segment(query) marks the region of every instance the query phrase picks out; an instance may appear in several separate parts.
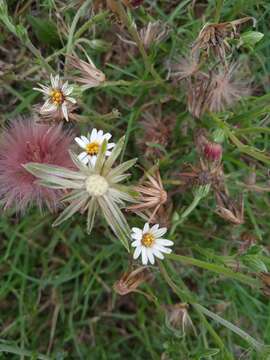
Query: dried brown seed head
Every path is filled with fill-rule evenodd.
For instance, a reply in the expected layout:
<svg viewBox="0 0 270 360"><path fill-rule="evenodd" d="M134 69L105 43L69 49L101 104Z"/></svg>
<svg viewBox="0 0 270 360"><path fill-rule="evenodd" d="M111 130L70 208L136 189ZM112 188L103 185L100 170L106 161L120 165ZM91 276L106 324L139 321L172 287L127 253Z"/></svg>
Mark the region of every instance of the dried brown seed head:
<svg viewBox="0 0 270 360"><path fill-rule="evenodd" d="M143 283L148 281L153 278L153 276L150 272L148 268L144 266L145 267L140 267L132 271L129 271L123 274L119 280L115 282L114 286L113 287L116 292L120 295L127 295L127 294L132 292L136 292L138 287Z"/></svg>

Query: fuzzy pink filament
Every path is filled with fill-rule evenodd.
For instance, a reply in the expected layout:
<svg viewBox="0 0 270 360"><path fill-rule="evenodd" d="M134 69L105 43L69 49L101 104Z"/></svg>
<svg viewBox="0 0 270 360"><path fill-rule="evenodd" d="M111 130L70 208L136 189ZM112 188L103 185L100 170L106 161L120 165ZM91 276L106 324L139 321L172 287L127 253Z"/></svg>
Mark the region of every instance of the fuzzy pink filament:
<svg viewBox="0 0 270 360"><path fill-rule="evenodd" d="M56 125L52 126L45 124L38 124L30 120L19 119L15 121L7 128L2 132L0 143L0 199L4 209L14 207L19 212L23 212L29 205L36 204L40 210L46 206L53 212L59 204L59 200L63 193L56 189L49 189L38 184L36 178L24 169L22 165L31 162L43 163L62 166L68 168L72 168L72 162L69 155L68 150L74 138L71 132L64 131L61 125Z"/></svg>

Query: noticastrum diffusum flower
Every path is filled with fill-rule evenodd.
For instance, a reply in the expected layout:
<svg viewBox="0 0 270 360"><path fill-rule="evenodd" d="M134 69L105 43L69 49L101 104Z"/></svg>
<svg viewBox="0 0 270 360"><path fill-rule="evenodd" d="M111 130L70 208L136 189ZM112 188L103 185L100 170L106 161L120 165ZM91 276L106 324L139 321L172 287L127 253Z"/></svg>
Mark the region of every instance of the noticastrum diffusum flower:
<svg viewBox="0 0 270 360"><path fill-rule="evenodd" d="M107 143L106 138L103 142L99 150L95 166L88 166L82 163L75 154L70 153L73 161L79 171L72 171L61 167L57 167L32 163L25 165L26 169L40 179L40 184L49 188L69 190L69 194L62 199L63 202L69 204L52 225L57 226L68 219L77 212L82 212L87 211L87 229L89 234L94 224L95 216L98 209L100 210L108 224L127 249L129 248L130 229L126 220L120 209L125 206L125 202L134 202L134 192L127 186L119 184L131 174L124 173L135 164L136 159L129 160L115 167L112 167L120 154L124 144L124 138L121 138L112 151L110 156L106 159Z"/></svg>
<svg viewBox="0 0 270 360"><path fill-rule="evenodd" d="M103 134L103 130L98 130L94 128L91 133L86 136L88 137L84 136L76 137L75 140L80 147L84 150L83 152L79 154L78 158L85 164L86 164L90 163L92 166L96 166L95 165L99 151L100 148L104 140L107 140L107 142L111 139L112 135L109 133ZM107 149L105 155L110 157L111 153L112 148L116 145L113 143L107 143Z"/></svg>
<svg viewBox="0 0 270 360"><path fill-rule="evenodd" d="M76 100L70 96L73 91L73 87L69 85L67 81L63 84L61 80L59 74L54 77L51 73L50 79L51 83L49 87L41 84L39 84L40 88L33 88L36 90L42 92L45 96L45 103L41 108L39 113L47 115L54 114L54 116L56 112L60 111L65 120L69 122L69 115L68 117L69 109L69 104L76 104Z"/></svg>
<svg viewBox="0 0 270 360"><path fill-rule="evenodd" d="M156 224L151 227L150 228L149 223L145 223L143 230L133 226L131 236L133 240L132 245L135 249L133 256L134 259L136 259L141 255L143 265L145 265L149 262L153 265L155 262L155 257L160 259L164 259L163 253L171 254L172 249L168 248L173 245L173 241L165 239L161 237L167 232L167 228L159 228L159 224Z"/></svg>

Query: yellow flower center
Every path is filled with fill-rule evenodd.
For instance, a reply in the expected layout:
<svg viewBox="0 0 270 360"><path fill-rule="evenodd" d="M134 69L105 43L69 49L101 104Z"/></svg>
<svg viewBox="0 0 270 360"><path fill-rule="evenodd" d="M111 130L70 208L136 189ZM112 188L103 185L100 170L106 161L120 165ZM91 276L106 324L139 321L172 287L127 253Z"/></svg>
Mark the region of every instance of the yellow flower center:
<svg viewBox="0 0 270 360"><path fill-rule="evenodd" d="M147 233L143 235L141 242L143 246L147 247L151 247L154 243L155 239L153 235L151 233Z"/></svg>
<svg viewBox="0 0 270 360"><path fill-rule="evenodd" d="M86 145L86 150L87 154L91 156L96 155L97 155L99 150L100 144L96 142L92 142Z"/></svg>
<svg viewBox="0 0 270 360"><path fill-rule="evenodd" d="M53 89L51 92L50 97L51 95L52 102L56 105L61 105L64 101L64 96L62 92L60 91L62 90L57 89Z"/></svg>

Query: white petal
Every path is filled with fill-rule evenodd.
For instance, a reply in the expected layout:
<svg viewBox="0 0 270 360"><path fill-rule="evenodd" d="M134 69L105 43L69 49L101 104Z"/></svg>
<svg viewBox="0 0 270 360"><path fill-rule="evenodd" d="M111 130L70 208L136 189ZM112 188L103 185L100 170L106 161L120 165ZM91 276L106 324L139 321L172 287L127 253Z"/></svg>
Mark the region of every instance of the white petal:
<svg viewBox="0 0 270 360"><path fill-rule="evenodd" d="M143 235L136 233L135 233L131 234L131 236L132 238L137 240L141 240L142 236Z"/></svg>
<svg viewBox="0 0 270 360"><path fill-rule="evenodd" d="M115 143L108 143L107 145L107 149L110 149L114 147L115 145Z"/></svg>
<svg viewBox="0 0 270 360"><path fill-rule="evenodd" d="M175 243L172 241L167 239L163 239L159 238L160 239L156 239L156 244L167 246L171 246Z"/></svg>
<svg viewBox="0 0 270 360"><path fill-rule="evenodd" d="M108 156L112 155L111 154L111 151L106 151L105 155Z"/></svg>
<svg viewBox="0 0 270 360"><path fill-rule="evenodd" d="M50 79L52 87L55 88L55 83L54 79L53 74L50 74Z"/></svg>
<svg viewBox="0 0 270 360"><path fill-rule="evenodd" d="M62 112L64 117L66 120L67 121L69 121L68 114L68 110L66 105L65 102L64 102L61 107L62 108Z"/></svg>
<svg viewBox="0 0 270 360"><path fill-rule="evenodd" d="M147 233L149 230L149 223L145 223L143 230L143 233Z"/></svg>
<svg viewBox="0 0 270 360"><path fill-rule="evenodd" d="M76 102L77 102L75 98L67 96L66 99L68 101L74 104L76 104Z"/></svg>
<svg viewBox="0 0 270 360"><path fill-rule="evenodd" d="M48 96L50 95L51 90L50 88L45 86L41 84L37 84L42 88L38 88L34 87L33 89L37 91L41 92Z"/></svg>
<svg viewBox="0 0 270 360"><path fill-rule="evenodd" d="M167 253L168 254L172 252L172 249L168 248L158 244L154 244L153 248L158 250L164 253Z"/></svg>
<svg viewBox="0 0 270 360"><path fill-rule="evenodd" d="M79 137L87 144L91 143L90 142L90 141L86 136L82 135Z"/></svg>
<svg viewBox="0 0 270 360"><path fill-rule="evenodd" d="M134 259L136 259L140 256L142 249L142 248L143 247L139 246L135 249L133 256Z"/></svg>
<svg viewBox="0 0 270 360"><path fill-rule="evenodd" d="M109 133L106 133L105 135L104 133L104 137L108 142L111 138L113 136Z"/></svg>
<svg viewBox="0 0 270 360"><path fill-rule="evenodd" d="M57 74L54 79L55 88L59 89L60 87L60 78L59 74Z"/></svg>
<svg viewBox="0 0 270 360"><path fill-rule="evenodd" d="M97 136L99 139L103 138L103 130L99 130L97 133Z"/></svg>
<svg viewBox="0 0 270 360"><path fill-rule="evenodd" d="M152 265L154 265L155 261L155 259L151 248L148 248L147 251L147 255L149 260Z"/></svg>
<svg viewBox="0 0 270 360"><path fill-rule="evenodd" d="M143 265L147 265L148 261L147 253L146 252L146 248L144 247L142 247L142 261Z"/></svg>
<svg viewBox="0 0 270 360"><path fill-rule="evenodd" d="M133 241L131 244L132 247L136 247L141 246L141 241L139 240L135 240L137 241Z"/></svg>
<svg viewBox="0 0 270 360"><path fill-rule="evenodd" d="M86 145L90 142L86 139L88 141L86 141L81 138L77 137L74 139L79 146L84 149L86 148Z"/></svg>
<svg viewBox="0 0 270 360"><path fill-rule="evenodd" d="M51 100L49 99L48 99L41 108L41 110L39 111L44 112L52 112L57 110L57 106L49 101Z"/></svg>
<svg viewBox="0 0 270 360"><path fill-rule="evenodd" d="M98 129L94 128L91 133L90 140L92 142L96 139L97 135L97 130Z"/></svg>
<svg viewBox="0 0 270 360"><path fill-rule="evenodd" d="M78 157L82 162L86 157L88 163L88 154L85 152L83 152L79 154Z"/></svg>
<svg viewBox="0 0 270 360"><path fill-rule="evenodd" d="M97 158L97 156L95 155L90 157L90 162L92 166L96 166L95 165Z"/></svg>
<svg viewBox="0 0 270 360"><path fill-rule="evenodd" d="M164 255L157 249L154 247L152 249L153 254L158 258L160 259L164 259Z"/></svg>
<svg viewBox="0 0 270 360"><path fill-rule="evenodd" d="M64 94L65 95L69 95L72 91L74 89L72 88L73 87L69 87L68 82L67 80L63 85L61 89L61 90ZM71 88L71 92L68 92L69 89L70 91L70 88Z"/></svg>
<svg viewBox="0 0 270 360"><path fill-rule="evenodd" d="M156 224L151 227L151 232L153 232L157 230L158 230L159 226L159 224Z"/></svg>
<svg viewBox="0 0 270 360"><path fill-rule="evenodd" d="M155 237L155 238L159 238L163 236L167 231L167 229L168 228L164 227L157 230L153 231L152 232Z"/></svg>
<svg viewBox="0 0 270 360"><path fill-rule="evenodd" d="M140 234L141 237L142 235L142 230L136 227L134 227L130 230L132 230L132 232Z"/></svg>

